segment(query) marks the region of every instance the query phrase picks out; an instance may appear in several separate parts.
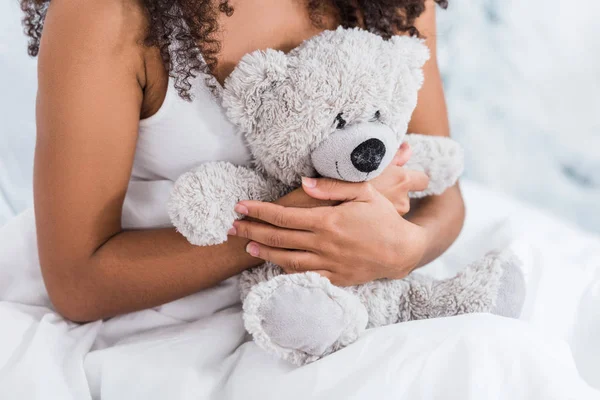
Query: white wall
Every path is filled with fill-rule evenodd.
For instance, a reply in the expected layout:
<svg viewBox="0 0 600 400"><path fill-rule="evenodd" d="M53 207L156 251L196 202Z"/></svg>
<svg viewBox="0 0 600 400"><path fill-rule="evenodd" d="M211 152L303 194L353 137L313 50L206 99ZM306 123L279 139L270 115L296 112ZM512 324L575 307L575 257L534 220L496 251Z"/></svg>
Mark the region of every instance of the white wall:
<svg viewBox="0 0 600 400"><path fill-rule="evenodd" d="M0 5L0 224L15 212L20 211L31 204L32 193L31 182L33 153L35 134L34 112L35 104L36 76L35 62L27 56L26 49L27 42L20 25L20 11L16 0L1 0Z"/></svg>
<svg viewBox="0 0 600 400"><path fill-rule="evenodd" d="M592 0L450 0L451 9L440 14L439 28L440 58L450 110L453 134L467 149L467 176L549 209L590 229L600 232L600 23L600 3Z"/></svg>

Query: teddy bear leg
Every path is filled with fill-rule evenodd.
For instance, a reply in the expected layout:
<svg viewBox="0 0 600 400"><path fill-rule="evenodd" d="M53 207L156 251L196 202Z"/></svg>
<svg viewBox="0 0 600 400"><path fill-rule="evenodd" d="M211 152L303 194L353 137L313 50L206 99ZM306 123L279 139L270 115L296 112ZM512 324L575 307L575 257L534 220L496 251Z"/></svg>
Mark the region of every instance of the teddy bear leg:
<svg viewBox="0 0 600 400"><path fill-rule="evenodd" d="M429 277L417 274L413 274L406 279L410 283L410 288L400 308L400 321L451 316L468 313L487 312L507 317L519 318L525 298L526 287L520 261L510 252L490 253L480 260L472 264L454 277L446 280L437 281Z"/></svg>
<svg viewBox="0 0 600 400"><path fill-rule="evenodd" d="M354 342L367 325L367 311L356 296L345 290L332 285L329 280L313 272L303 274L281 275L252 287L243 304L245 327L260 347L297 365L302 365L319 359Z"/></svg>

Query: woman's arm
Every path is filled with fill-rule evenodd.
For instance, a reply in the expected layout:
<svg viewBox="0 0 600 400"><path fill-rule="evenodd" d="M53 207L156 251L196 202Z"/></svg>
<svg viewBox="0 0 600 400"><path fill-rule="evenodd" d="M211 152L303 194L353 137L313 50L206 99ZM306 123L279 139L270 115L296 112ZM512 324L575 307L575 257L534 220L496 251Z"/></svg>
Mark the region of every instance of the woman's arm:
<svg viewBox="0 0 600 400"><path fill-rule="evenodd" d="M37 137L34 188L39 253L43 276L52 302L61 314L74 321L88 321L160 305L214 285L260 262L243 252L247 240L235 238L218 247L194 247L173 229L123 232L121 228L121 211L132 167L145 82L145 50L140 44L144 31L143 14L120 1L58 0L51 3L46 20L39 61L39 89L37 103Z"/></svg>
<svg viewBox="0 0 600 400"><path fill-rule="evenodd" d="M437 61L436 24L436 6L434 1L428 1L426 10L415 25L426 39L426 43L430 49L431 57L424 67L425 82L419 93L418 103L409 126L409 132L443 136L449 136L449 123L442 83ZM427 233L427 243L424 255L418 266L422 266L432 261L441 255L455 241L463 226L465 215L464 204L458 183L441 195L429 197L414 202L411 207L411 212L405 217L410 221L424 228Z"/></svg>

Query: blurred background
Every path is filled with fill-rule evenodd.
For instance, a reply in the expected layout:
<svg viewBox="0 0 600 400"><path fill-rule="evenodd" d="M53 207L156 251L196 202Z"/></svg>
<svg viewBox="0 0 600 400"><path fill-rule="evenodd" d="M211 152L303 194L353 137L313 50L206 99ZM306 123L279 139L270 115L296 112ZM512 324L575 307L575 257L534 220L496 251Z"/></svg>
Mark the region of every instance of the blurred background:
<svg viewBox="0 0 600 400"><path fill-rule="evenodd" d="M592 231L600 232L600 23L600 3L593 0L450 0L450 10L439 12L439 43L440 61L450 113L453 136L465 146L467 159L466 177L538 206ZM35 129L34 116L36 81L35 61L26 55L26 41L20 25L21 16L16 0L3 0L0 4L0 225L12 215L31 205L32 197L31 179Z"/></svg>

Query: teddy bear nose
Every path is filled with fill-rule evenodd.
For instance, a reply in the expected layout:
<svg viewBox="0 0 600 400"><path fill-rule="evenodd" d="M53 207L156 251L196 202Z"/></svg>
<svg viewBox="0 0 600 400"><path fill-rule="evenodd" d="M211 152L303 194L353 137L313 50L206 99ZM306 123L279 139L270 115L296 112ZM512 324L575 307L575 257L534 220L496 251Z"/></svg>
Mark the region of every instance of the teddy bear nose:
<svg viewBox="0 0 600 400"><path fill-rule="evenodd" d="M373 138L365 141L356 147L351 154L351 161L355 168L360 171L366 173L372 172L378 169L386 153L386 146L381 140Z"/></svg>

